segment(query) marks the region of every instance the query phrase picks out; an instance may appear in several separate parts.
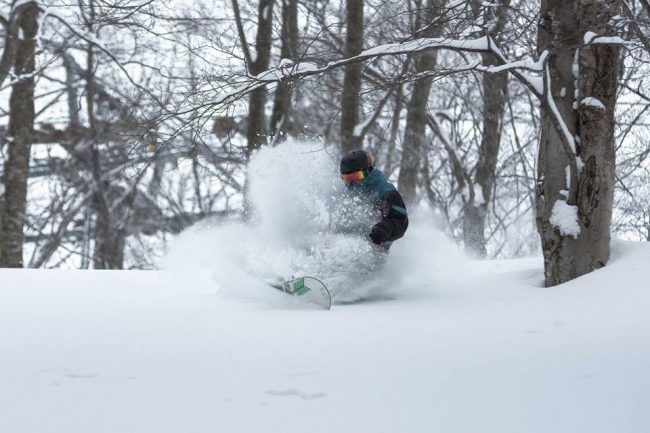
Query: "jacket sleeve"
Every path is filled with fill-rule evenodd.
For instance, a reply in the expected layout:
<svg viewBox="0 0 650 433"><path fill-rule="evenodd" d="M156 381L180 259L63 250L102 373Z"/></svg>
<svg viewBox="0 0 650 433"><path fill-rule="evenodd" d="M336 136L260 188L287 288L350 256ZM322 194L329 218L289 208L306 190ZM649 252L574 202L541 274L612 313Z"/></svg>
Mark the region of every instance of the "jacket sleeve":
<svg viewBox="0 0 650 433"><path fill-rule="evenodd" d="M373 230L380 230L382 234L383 242L388 242L393 241L402 237L406 231L408 226L408 216L406 208L402 198L398 191L392 190L387 192L379 203L379 208L382 215L382 220L373 227Z"/></svg>

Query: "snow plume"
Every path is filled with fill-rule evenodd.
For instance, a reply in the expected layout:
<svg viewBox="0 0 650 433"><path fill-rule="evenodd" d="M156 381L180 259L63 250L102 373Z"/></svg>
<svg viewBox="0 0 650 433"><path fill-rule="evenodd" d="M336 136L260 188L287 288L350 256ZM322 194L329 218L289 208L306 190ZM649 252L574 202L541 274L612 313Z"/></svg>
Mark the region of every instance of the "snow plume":
<svg viewBox="0 0 650 433"><path fill-rule="evenodd" d="M353 302L362 299L411 294L431 290L420 281L439 283L456 278L461 271L466 272L468 262L450 241L434 227L432 214L411 212L411 224L405 238L396 242L388 255L369 242L367 236L375 217L357 198L349 195L338 174L338 159L321 143L290 140L275 147L264 147L253 156L249 165L249 198L253 208L250 224L235 222L219 224L204 223L191 228L177 238L166 259L166 267L177 270L180 275L191 269L193 278L198 278L201 284L218 284L220 292L237 297L269 303L288 303L287 299L270 290L265 282L284 280L294 276L311 275L323 280L330 290L335 303ZM405 285L414 288L407 292L401 289Z"/></svg>
<svg viewBox="0 0 650 433"><path fill-rule="evenodd" d="M249 190L249 199L253 208L253 217L256 228L261 231L264 237L278 243L301 240L327 226L330 220L326 205L344 190L337 175L337 169L334 159L322 144L309 142L288 141L275 147L264 147L253 156L248 168Z"/></svg>

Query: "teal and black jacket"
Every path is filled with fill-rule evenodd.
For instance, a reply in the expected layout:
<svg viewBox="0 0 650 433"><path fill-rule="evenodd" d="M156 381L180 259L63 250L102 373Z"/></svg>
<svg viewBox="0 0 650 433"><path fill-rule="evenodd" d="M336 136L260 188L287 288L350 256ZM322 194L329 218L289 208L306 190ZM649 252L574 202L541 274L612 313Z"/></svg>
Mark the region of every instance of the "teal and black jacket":
<svg viewBox="0 0 650 433"><path fill-rule="evenodd" d="M408 226L408 216L406 207L401 196L394 186L389 182L381 171L376 169L371 169L363 182L352 187L356 191L364 193L375 208L381 214L381 219L372 229L370 236L375 243L386 243L391 242L402 237L406 231Z"/></svg>

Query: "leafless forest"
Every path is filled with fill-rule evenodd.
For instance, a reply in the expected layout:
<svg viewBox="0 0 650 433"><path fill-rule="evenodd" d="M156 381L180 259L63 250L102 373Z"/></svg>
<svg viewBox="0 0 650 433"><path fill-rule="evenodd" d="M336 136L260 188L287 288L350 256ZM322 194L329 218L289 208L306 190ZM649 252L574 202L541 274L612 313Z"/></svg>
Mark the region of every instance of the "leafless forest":
<svg viewBox="0 0 650 433"><path fill-rule="evenodd" d="M544 253L546 284L557 284L606 265L612 237L638 241L650 241L650 85L650 3L646 0L216 0L208 1L134 0L0 1L0 267L125 269L155 267L172 236L198 221L246 216L246 162L256 149L292 138L318 140L334 159L343 151L363 146L374 153L379 167L395 182L411 210L425 203L436 211L435 223L475 257L511 257Z"/></svg>

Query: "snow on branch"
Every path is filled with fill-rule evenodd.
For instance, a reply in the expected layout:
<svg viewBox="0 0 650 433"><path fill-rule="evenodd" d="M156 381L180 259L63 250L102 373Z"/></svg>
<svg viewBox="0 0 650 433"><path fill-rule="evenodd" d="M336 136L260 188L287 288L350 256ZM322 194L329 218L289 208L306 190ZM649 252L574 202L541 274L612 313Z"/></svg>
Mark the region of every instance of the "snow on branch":
<svg viewBox="0 0 650 433"><path fill-rule="evenodd" d="M606 109L603 103L598 99L594 97L587 97L583 99L582 100L580 104L580 105L592 108L598 111L602 111L602 112L606 111Z"/></svg>
<svg viewBox="0 0 650 433"><path fill-rule="evenodd" d="M308 62L301 62L289 67L281 67L273 68L263 72L252 78L257 81L269 83L319 74L333 70L349 64L382 57L404 54L412 54L431 49L447 49L465 52L488 52L488 37L481 37L474 39L463 39L459 40L444 38L422 38L400 43L385 44L362 51L359 55L331 62L323 66Z"/></svg>
<svg viewBox="0 0 650 433"><path fill-rule="evenodd" d="M362 51L359 55L330 62L324 65L308 62L291 63L285 62L277 67L269 69L255 76L248 76L243 80L232 85L230 90L212 102L211 106L220 106L232 103L261 87L273 83L294 81L311 76L318 75L337 69L352 63L362 62L388 56L407 54L412 54L431 49L444 49L462 52L488 52L492 43L489 37L483 37L472 39L423 38L397 43L385 44Z"/></svg>
<svg viewBox="0 0 650 433"><path fill-rule="evenodd" d="M489 48L501 61L503 65L486 67L482 66L476 68L489 73L495 73L508 70L524 84L540 99L543 104L547 105L553 117L554 122L563 138L562 142L566 151L570 157L572 172L577 174L577 161L576 144L575 139L559 111L552 92L552 83L549 64L550 53L546 50L541 53L537 61L525 60L510 62L492 40ZM520 71L525 70L541 74L542 77L532 76Z"/></svg>
<svg viewBox="0 0 650 433"><path fill-rule="evenodd" d="M552 94L551 78L548 64L549 52L544 50L537 60L529 59L511 61L502 51L494 40L489 35L471 39L452 39L443 37L431 38L420 38L397 43L385 44L362 51L359 55L330 62L324 65L308 62L293 63L284 61L277 67L269 69L255 76L248 76L239 82L231 84L229 89L221 97L211 100L207 105L214 107L230 104L255 90L268 84L298 80L310 76L319 75L352 63L362 62L388 56L418 53L422 51L436 49L463 52L490 53L497 59L498 65L481 65L479 61L454 70L455 72L474 70L491 73L509 72L539 98L541 102L549 107L558 130L562 136L565 148L574 161L572 168L577 174L577 165L575 161L576 149L575 139L567 126L558 109ZM360 133L365 124L360 124L355 132ZM214 82L207 81L208 86L214 86ZM593 37L589 43L594 43Z"/></svg>
<svg viewBox="0 0 650 433"><path fill-rule="evenodd" d="M544 67L545 59L548 53L546 51L541 55L539 60L535 61L527 60L529 59L524 60L516 61L496 66L483 67L477 68L485 72L493 73L497 73L514 69L521 69L541 73Z"/></svg>
<svg viewBox="0 0 650 433"><path fill-rule="evenodd" d="M616 36L613 37L609 36L603 36L591 31L589 31L584 34L583 41L585 45L605 44L620 45L627 45L631 43L625 40L620 37Z"/></svg>
<svg viewBox="0 0 650 433"><path fill-rule="evenodd" d="M521 61L511 62L490 36L484 36L479 38L469 39L452 39L443 37L435 38L420 38L399 43L385 44L365 50L358 55L330 62L325 65L320 65L310 62L289 63L285 62L274 68L269 69L255 76L247 76L244 80L233 84L230 90L212 102L213 106L227 105L265 85L280 82L287 82L325 73L352 63L362 62L388 56L412 54L431 49L449 50L461 52L492 53L501 64L497 66L483 66L478 62L458 70L461 71L471 69L492 73L507 71L511 73L532 91L535 95L541 99L544 93L541 78L532 76L522 71L526 70L541 74L548 53L543 53L537 61Z"/></svg>

